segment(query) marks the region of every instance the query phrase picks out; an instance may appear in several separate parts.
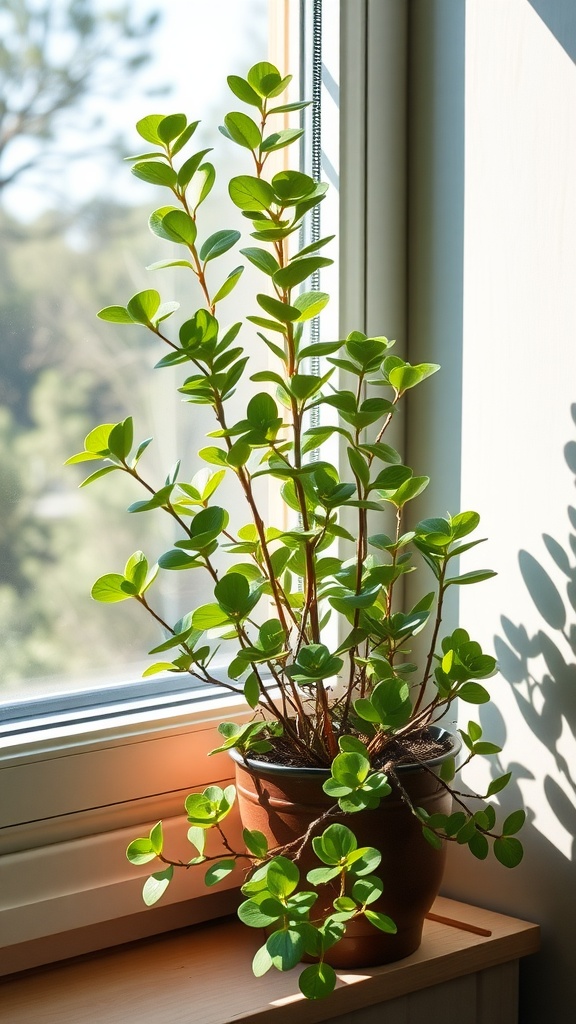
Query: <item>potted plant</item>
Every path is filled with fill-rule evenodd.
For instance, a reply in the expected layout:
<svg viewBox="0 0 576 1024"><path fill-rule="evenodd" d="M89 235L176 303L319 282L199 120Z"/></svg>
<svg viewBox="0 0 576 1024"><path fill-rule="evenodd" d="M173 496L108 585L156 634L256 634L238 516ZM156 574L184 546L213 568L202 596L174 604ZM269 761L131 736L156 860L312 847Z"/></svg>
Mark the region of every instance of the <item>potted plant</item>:
<svg viewBox="0 0 576 1024"><path fill-rule="evenodd" d="M463 843L481 860L492 850L502 864L515 867L523 853L516 835L526 816L517 810L498 826L491 798L507 785L509 774L493 779L486 794L465 796L455 784L457 752L463 744L466 765L473 756L499 753L473 720L455 736L442 726L456 699L475 705L490 700L482 681L494 674L495 662L463 628L442 634L444 598L449 588L480 583L494 575L489 569L459 573L456 559L482 541L470 538L480 519L472 510L408 523L410 502L425 489L428 478L415 475L385 436L400 402L439 367L429 363L412 365L393 353L390 340L354 332L344 340L311 341L305 327L328 303L328 295L305 284L332 261L325 255L328 237L300 247L297 235L304 219L322 200L328 187L296 169L268 173L269 155L298 141L301 129L271 129L275 116L307 105L278 101L291 79L263 61L242 77L227 78L232 92L250 111L228 113L221 130L246 159L227 187L231 201L252 224L252 241L240 254L262 274L262 284L243 324L224 327L218 317L244 269L240 265L223 279L217 260L240 242L240 231L221 229L203 238L202 215L216 176L205 151L191 152L196 125L182 114L150 115L137 123L148 151L131 159L133 174L172 192L171 203L152 212L150 230L179 248L178 255L153 267L181 266L199 289L201 306L187 312L175 335L165 327L179 307L150 288L98 313L104 321L147 328L166 349L157 367L183 366L180 392L187 403L211 407L215 426L198 455L204 467L190 483L173 470L161 486L150 482L140 468L149 440L134 445L132 419L96 427L70 462L102 461L84 484L116 472L130 475L145 491L130 512L164 510L178 527L180 537L152 568L141 551L130 556L122 573L107 573L93 585L93 598L107 603L133 599L161 625L162 641L149 653L162 656L146 672L176 672L244 695L250 713L246 721L221 723L216 751L229 751L235 761L245 848L234 850L222 826L235 800L235 787L211 787L186 799L192 857L187 863L172 860L164 848L161 822L127 849L132 863L161 862L143 889L148 905L160 898L177 866L204 865L208 886L225 877L240 859L247 867L239 916L248 925L269 930L253 964L256 975L310 961L300 976L301 991L311 999L329 994L335 985L334 965L354 966L404 957L419 945L423 918L439 888L447 842ZM209 575L214 601L184 612L175 624L162 620L150 595L159 570ZM285 523L266 523L256 494L258 477L277 485L289 514ZM224 476L233 477L249 523L235 528L216 494ZM410 608L402 602L404 577L415 570L423 575L423 596ZM224 638L233 648L224 682L210 667L215 646ZM257 387L238 420L230 413L232 396L248 377ZM426 654L414 665L409 656L413 636L428 629ZM323 451L335 437L345 455L338 469ZM338 618L338 640L327 640L327 627ZM322 359L322 373L311 373L310 358ZM356 522L352 531L342 522L342 510ZM220 841L211 853L209 833Z"/></svg>

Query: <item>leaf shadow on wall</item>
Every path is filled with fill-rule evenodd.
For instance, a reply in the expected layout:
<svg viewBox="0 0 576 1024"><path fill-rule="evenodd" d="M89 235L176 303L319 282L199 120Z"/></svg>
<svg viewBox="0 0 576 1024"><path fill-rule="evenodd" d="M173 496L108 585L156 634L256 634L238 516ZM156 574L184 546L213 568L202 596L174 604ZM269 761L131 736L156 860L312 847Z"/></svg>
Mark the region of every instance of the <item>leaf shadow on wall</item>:
<svg viewBox="0 0 576 1024"><path fill-rule="evenodd" d="M561 593L546 568L528 551L519 551L519 564L521 575L532 601L545 627L530 635L525 626L516 624L504 615L501 620L504 637L495 637L495 648L501 673L510 685L520 711L533 734L553 756L558 770L576 797L576 767L568 762L559 747L564 730L568 729L576 740L576 663L572 660L576 650L576 507L568 506L568 517L571 530L566 547L548 534L543 535L544 544L551 561L566 578L565 595ZM576 841L576 807L571 806L565 794L549 775L544 785L548 801L557 818ZM564 449L567 466L576 476L576 441L569 441ZM576 404L570 410L576 423Z"/></svg>
<svg viewBox="0 0 576 1024"><path fill-rule="evenodd" d="M572 840L567 853L560 849L552 829L536 828L532 814L524 836L526 853L522 874L524 895L517 898L529 907L526 915L542 924L543 935L542 950L535 963L521 966L522 1021L531 1024L565 1019L562 1006L576 999L576 975L573 962L574 920L576 913L576 889L574 883L574 865L576 861L576 761L565 753L572 748L576 739L576 546L576 507L569 505L567 511L569 528L567 538L561 542L548 534L542 534L547 557L541 561L528 551L520 551L518 559L521 576L540 620L540 627L533 632L505 616L501 617L502 633L493 640L501 675L509 684L518 707L535 740L533 765L536 772L541 744L554 760L556 771L544 774L542 785L544 798L558 824ZM564 453L568 468L576 477L576 440L565 444ZM572 405L571 414L576 424L576 405ZM559 572L566 582L557 583ZM501 727L505 736L506 726L502 720Z"/></svg>

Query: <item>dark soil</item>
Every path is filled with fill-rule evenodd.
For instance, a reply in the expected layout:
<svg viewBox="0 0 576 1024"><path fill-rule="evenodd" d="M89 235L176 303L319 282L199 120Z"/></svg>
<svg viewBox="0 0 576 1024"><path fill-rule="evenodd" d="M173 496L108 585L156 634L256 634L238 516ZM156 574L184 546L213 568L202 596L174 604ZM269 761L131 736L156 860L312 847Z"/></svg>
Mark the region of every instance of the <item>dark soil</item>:
<svg viewBox="0 0 576 1024"><path fill-rule="evenodd" d="M446 735L440 741L426 728L400 738L392 737L372 760L372 766L377 769L405 764L416 764L436 758L448 752L451 746L450 736ZM255 759L266 763L300 768L321 767L312 753L308 759L303 752L296 750L286 737L273 738L274 749L268 752L256 754ZM367 742L368 738L360 735L362 742Z"/></svg>

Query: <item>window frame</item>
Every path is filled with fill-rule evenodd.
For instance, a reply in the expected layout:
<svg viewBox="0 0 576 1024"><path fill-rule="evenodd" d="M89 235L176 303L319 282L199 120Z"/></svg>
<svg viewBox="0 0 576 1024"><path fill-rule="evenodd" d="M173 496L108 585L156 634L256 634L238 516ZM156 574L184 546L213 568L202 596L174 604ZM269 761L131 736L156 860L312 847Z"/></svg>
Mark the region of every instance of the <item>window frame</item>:
<svg viewBox="0 0 576 1024"><path fill-rule="evenodd" d="M147 868L135 869L123 857L127 842L164 817L169 837L185 832L181 803L187 792L211 783L226 784L234 775L226 755L205 756L214 744L214 726L223 716L240 719L247 714L245 703L225 692L215 698L180 683L151 696L145 687L121 695L115 686L101 692L92 706L88 697L77 715L51 701L30 705L31 716L24 722L22 706L13 708L12 720L0 733L0 891L0 942L3 953L2 974L231 911L237 882L233 875L218 895L205 896L201 880L185 872L172 884L161 906L146 911L139 896ZM341 332L357 329L379 332L390 321L401 349L406 329L406 134L408 0L383 5L379 0L358 0L353 4L324 0L323 17L332 46L339 45L340 186L338 211L340 247L339 304ZM381 167L393 152L393 168L382 183Z"/></svg>

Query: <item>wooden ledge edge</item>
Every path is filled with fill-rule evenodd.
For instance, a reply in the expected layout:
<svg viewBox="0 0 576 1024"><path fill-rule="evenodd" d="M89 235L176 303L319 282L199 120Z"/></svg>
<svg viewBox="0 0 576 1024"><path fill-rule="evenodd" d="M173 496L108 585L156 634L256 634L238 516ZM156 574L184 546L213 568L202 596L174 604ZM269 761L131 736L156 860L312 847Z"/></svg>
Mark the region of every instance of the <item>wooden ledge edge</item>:
<svg viewBox="0 0 576 1024"><path fill-rule="evenodd" d="M249 964L262 936L247 931L236 918L216 921L80 958L76 961L34 971L34 985L30 985L30 972L3 982L2 1003L12 1024L27 1024L36 1017L38 1009L60 1024L78 1024L87 1005L95 1004L94 1024L107 1024L116 1019L118 1004L128 1003L140 1024L151 1024L159 1019L174 1020L189 1009L192 991L197 1019L206 1024L293 1024L296 1013L301 1024L316 1024L461 977L513 962L539 948L539 926L439 897L431 913L468 925L463 929L434 920L426 921L422 945L413 955L396 963L360 971L339 972L338 989L326 1000L311 1002L304 1000L297 987L298 970L284 974L272 973L255 980Z"/></svg>

